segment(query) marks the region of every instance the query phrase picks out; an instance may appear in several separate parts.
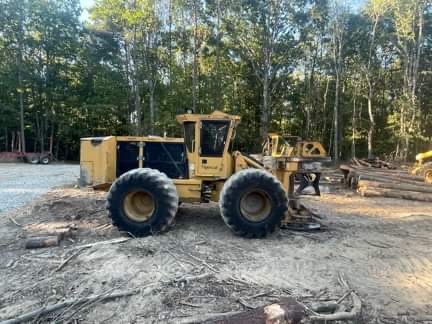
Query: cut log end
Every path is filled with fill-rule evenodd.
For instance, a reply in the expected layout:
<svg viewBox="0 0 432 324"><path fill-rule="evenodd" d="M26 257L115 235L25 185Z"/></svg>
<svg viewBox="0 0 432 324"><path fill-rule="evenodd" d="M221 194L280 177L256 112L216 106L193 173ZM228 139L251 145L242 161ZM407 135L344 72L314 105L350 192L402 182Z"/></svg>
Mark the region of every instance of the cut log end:
<svg viewBox="0 0 432 324"><path fill-rule="evenodd" d="M31 237L27 238L25 244L25 248L28 249L42 248L49 247L58 246L60 242L60 238L59 235L53 235L51 236L35 237Z"/></svg>

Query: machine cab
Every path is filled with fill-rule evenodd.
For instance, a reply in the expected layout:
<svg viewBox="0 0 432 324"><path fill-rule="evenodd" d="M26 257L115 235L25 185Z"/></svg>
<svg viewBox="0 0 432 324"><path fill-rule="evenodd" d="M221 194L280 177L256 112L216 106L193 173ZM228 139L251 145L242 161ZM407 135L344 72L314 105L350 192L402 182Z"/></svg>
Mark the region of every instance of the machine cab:
<svg viewBox="0 0 432 324"><path fill-rule="evenodd" d="M184 131L184 140L187 153L189 169L189 178L196 178L227 179L232 173L233 163L233 159L229 151L230 143L235 131L235 127L240 123L240 117L229 115L219 111L216 111L209 115L185 114L177 116L177 121L183 125Z"/></svg>

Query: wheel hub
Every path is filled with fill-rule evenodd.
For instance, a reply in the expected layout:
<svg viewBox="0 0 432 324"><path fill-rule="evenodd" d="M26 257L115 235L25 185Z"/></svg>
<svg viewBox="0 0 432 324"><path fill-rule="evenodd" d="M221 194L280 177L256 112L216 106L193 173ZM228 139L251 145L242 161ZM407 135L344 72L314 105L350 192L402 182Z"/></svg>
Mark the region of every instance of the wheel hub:
<svg viewBox="0 0 432 324"><path fill-rule="evenodd" d="M271 211L271 201L269 197L265 192L261 191L252 191L247 193L241 198L240 205L240 209L243 216L250 221L259 222L267 218Z"/></svg>
<svg viewBox="0 0 432 324"><path fill-rule="evenodd" d="M432 169L428 170L425 173L425 182L429 184L432 184Z"/></svg>
<svg viewBox="0 0 432 324"><path fill-rule="evenodd" d="M155 203L154 199L152 195L146 191L142 190L134 191L127 194L124 200L123 205L124 210L127 216L131 219L138 222L144 222L151 218L154 212L155 208Z"/></svg>

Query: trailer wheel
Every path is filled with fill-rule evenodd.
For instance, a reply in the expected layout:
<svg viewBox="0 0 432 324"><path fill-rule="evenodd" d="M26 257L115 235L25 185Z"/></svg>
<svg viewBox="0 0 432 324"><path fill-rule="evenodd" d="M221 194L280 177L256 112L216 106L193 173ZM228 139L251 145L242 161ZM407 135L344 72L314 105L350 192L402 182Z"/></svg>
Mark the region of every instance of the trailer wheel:
<svg viewBox="0 0 432 324"><path fill-rule="evenodd" d="M174 183L165 174L153 169L143 168L145 169L136 169L125 173L118 178L112 185L109 192L107 200L107 209L110 217L112 218L113 224L123 231L129 232L137 236L145 236L166 230L168 226L172 223L177 211L179 200Z"/></svg>
<svg viewBox="0 0 432 324"><path fill-rule="evenodd" d="M28 156L27 155L26 159L28 163L33 164L38 164L40 161L39 156L35 154L32 154Z"/></svg>
<svg viewBox="0 0 432 324"><path fill-rule="evenodd" d="M40 163L46 165L50 163L51 161L49 157L50 156L43 156L42 158L41 156Z"/></svg>
<svg viewBox="0 0 432 324"><path fill-rule="evenodd" d="M288 202L286 193L281 184L276 178L267 171L256 169L248 169L239 172L230 177L223 187L220 197L219 204L222 217L227 226L237 235L253 238L261 238L275 231L280 225L288 206Z"/></svg>

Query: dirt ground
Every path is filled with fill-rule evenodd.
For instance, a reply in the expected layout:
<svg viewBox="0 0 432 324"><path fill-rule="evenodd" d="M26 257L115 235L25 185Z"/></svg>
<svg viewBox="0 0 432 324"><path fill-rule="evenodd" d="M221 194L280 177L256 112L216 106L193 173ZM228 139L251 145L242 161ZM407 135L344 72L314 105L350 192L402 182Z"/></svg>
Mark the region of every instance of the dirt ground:
<svg viewBox="0 0 432 324"><path fill-rule="evenodd" d="M343 275L363 301L361 323L432 323L432 251L432 204L381 198L362 198L353 193L334 189L320 197L304 197L303 202L315 212L323 217L323 230L311 233L282 230L266 239L254 240L235 237L223 223L216 204L182 205L172 229L164 234L135 240L111 227L104 208L104 193L74 189L55 189L20 210L0 216L0 321L49 305L94 294L108 294L131 289L137 293L110 301L97 300L83 304L71 305L49 315L37 316L33 323L59 322L82 323L182 323L202 314L235 311L270 303L282 296L292 296L307 305L312 302L339 299L345 292L338 282L338 276ZM31 233L70 225L77 230L73 238L63 240L60 247L31 250L24 249L25 237ZM347 299L343 302L348 307L352 303ZM123 242L111 241L117 238L124 238ZM85 246L96 242L102 242L96 245Z"/></svg>

